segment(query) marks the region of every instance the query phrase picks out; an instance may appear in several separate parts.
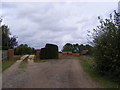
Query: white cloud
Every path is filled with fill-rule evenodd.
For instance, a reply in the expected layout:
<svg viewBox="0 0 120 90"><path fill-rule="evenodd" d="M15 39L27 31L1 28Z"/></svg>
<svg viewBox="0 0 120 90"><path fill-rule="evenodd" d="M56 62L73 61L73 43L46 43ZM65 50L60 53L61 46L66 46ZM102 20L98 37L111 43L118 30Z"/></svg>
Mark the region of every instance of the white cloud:
<svg viewBox="0 0 120 90"><path fill-rule="evenodd" d="M19 44L23 43L27 43L29 45L33 47L38 48L45 47L43 46L47 43L53 43L57 44L60 48L61 49L64 44L69 42L72 43L79 43L79 44L83 43L84 44L88 42L87 39L87 30L92 30L98 23L97 16L102 16L103 18L108 17L109 14L115 9L117 9L117 4L116 2L102 3L97 3L93 2L89 3L77 2L71 3L61 2L57 3L47 2L41 2L37 3L35 2L29 3L19 2L21 3L11 2L10 3L6 2L7 3L3 3L3 13L4 23L9 25L11 33L19 37L18 38Z"/></svg>
<svg viewBox="0 0 120 90"><path fill-rule="evenodd" d="M4 0L4 2L118 2L120 0Z"/></svg>

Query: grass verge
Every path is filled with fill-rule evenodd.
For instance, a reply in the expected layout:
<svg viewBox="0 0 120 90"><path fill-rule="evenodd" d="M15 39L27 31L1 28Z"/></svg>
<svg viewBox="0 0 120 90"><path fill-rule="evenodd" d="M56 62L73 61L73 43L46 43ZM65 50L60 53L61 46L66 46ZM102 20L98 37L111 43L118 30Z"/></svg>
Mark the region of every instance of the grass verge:
<svg viewBox="0 0 120 90"><path fill-rule="evenodd" d="M19 59L23 56L21 55L14 55L14 60L21 60Z"/></svg>
<svg viewBox="0 0 120 90"><path fill-rule="evenodd" d="M120 88L119 84L110 80L105 76L103 76L99 75L96 71L95 73L94 66L95 65L94 58L93 57L85 56L80 56L80 60L81 66L82 66L84 71L90 76L91 76L93 80L94 80L100 85L104 88Z"/></svg>
<svg viewBox="0 0 120 90"><path fill-rule="evenodd" d="M16 62L13 60L9 61L11 60L2 60L2 72L8 68Z"/></svg>
<svg viewBox="0 0 120 90"><path fill-rule="evenodd" d="M28 57L27 57L20 63L19 68L23 68L23 69L27 67L28 61Z"/></svg>

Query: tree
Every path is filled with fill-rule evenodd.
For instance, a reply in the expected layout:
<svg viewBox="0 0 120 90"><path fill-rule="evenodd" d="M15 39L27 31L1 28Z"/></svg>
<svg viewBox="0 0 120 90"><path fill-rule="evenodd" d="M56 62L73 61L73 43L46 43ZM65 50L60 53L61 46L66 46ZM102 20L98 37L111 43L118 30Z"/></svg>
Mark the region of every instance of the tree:
<svg viewBox="0 0 120 90"><path fill-rule="evenodd" d="M6 49L13 48L16 46L17 46L18 43L16 39L17 37L16 36L10 37L11 34L9 29L8 26L4 25L3 24L0 28L0 31L2 31L2 49Z"/></svg>
<svg viewBox="0 0 120 90"><path fill-rule="evenodd" d="M115 11L114 14L114 18L110 13L110 18L104 20L99 17L97 18L100 20L100 24L95 30L94 28L93 39L94 39L93 42L95 49L94 47L96 66L97 71L99 71L99 73L103 75L107 75L116 80L120 80L120 14Z"/></svg>
<svg viewBox="0 0 120 90"><path fill-rule="evenodd" d="M15 54L19 55L32 54L35 52L34 48L28 47L28 45L26 44L23 44L19 45L19 46L15 48Z"/></svg>
<svg viewBox="0 0 120 90"><path fill-rule="evenodd" d="M63 50L61 51L67 51L75 53L79 53L83 50L88 50L88 54L91 55L92 53L92 51L93 47L87 44L88 45L79 44L81 45L77 44L72 44L68 43L63 46Z"/></svg>
<svg viewBox="0 0 120 90"><path fill-rule="evenodd" d="M68 51L72 52L73 50L73 45L69 43L68 43L63 46L63 50L61 51Z"/></svg>
<svg viewBox="0 0 120 90"><path fill-rule="evenodd" d="M79 51L86 50L85 46L82 44L80 45L79 46Z"/></svg>
<svg viewBox="0 0 120 90"><path fill-rule="evenodd" d="M74 44L72 45L73 47L72 52L75 53L80 53L80 51L79 44Z"/></svg>

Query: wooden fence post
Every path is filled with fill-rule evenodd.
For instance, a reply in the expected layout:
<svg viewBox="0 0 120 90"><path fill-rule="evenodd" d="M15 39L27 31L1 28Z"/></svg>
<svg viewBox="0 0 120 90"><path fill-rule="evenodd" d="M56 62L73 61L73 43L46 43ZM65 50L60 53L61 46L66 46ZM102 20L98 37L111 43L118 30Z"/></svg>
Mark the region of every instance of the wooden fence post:
<svg viewBox="0 0 120 90"><path fill-rule="evenodd" d="M37 49L36 52L36 59L40 59L40 49Z"/></svg>
<svg viewBox="0 0 120 90"><path fill-rule="evenodd" d="M12 49L8 49L8 60L14 60L14 50Z"/></svg>

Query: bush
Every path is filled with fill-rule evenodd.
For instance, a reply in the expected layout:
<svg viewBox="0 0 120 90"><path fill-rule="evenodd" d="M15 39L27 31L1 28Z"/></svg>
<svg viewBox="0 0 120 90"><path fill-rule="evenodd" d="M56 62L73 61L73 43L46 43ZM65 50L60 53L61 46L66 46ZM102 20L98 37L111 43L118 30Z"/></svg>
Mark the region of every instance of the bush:
<svg viewBox="0 0 120 90"><path fill-rule="evenodd" d="M110 15L110 19L106 19L104 20L99 17L100 21L100 27L99 25L97 29L94 29L95 32L93 36L94 38L93 42L95 46L94 50L95 58L97 66L96 65L97 72L98 70L101 75L106 75L112 79L114 79L116 81L120 81L120 14L115 12L114 17L114 19L112 19L112 15Z"/></svg>
<svg viewBox="0 0 120 90"><path fill-rule="evenodd" d="M42 48L40 54L40 59L58 59L58 46L56 45L50 44L46 44L45 48Z"/></svg>
<svg viewBox="0 0 120 90"><path fill-rule="evenodd" d="M15 55L21 55L30 54L34 54L35 51L34 48L28 47L28 45L26 44L22 44L20 45L15 48Z"/></svg>

